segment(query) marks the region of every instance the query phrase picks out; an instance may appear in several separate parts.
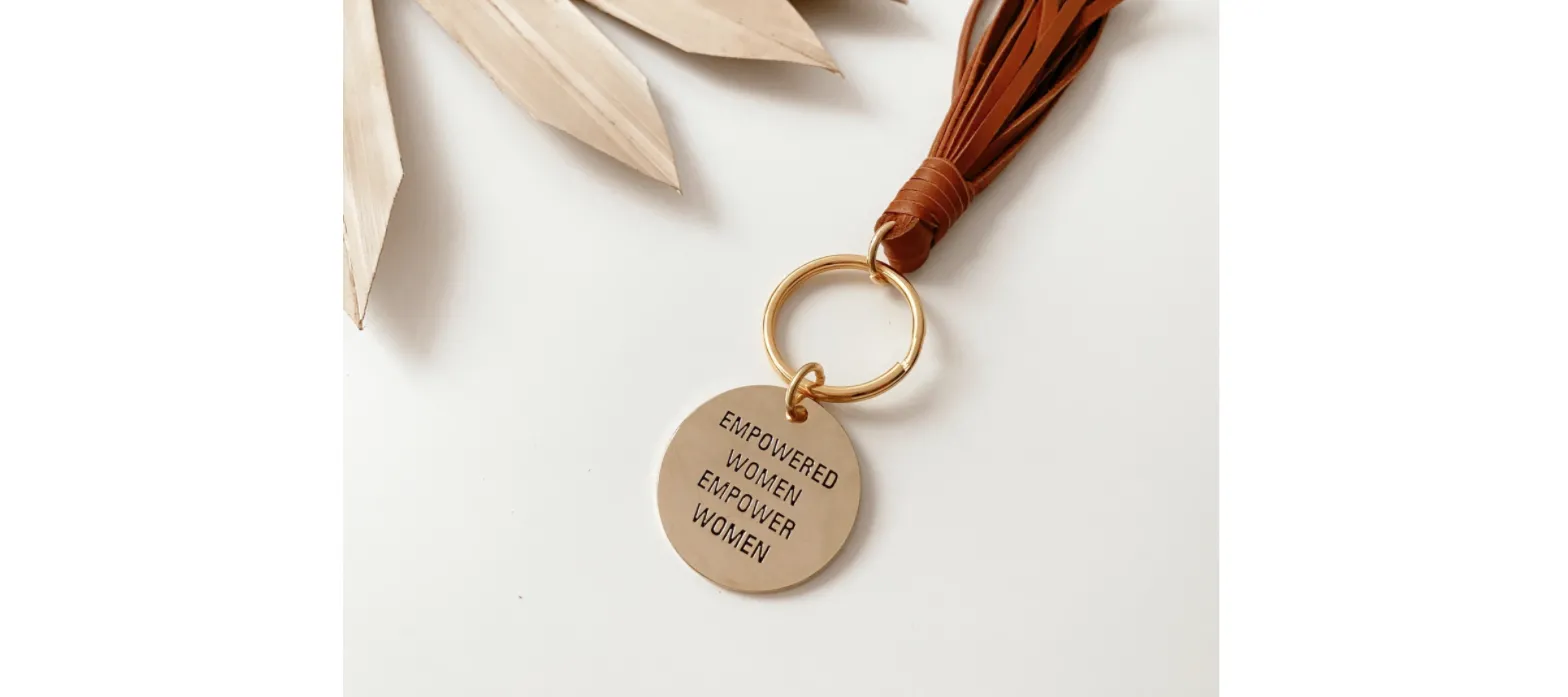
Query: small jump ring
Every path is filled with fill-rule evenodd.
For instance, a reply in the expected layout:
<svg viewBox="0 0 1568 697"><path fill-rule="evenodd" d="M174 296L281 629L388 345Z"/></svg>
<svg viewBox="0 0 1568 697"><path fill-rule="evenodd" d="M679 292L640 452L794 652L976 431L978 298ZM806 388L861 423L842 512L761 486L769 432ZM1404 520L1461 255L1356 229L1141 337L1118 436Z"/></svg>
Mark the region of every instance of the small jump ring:
<svg viewBox="0 0 1568 697"><path fill-rule="evenodd" d="M786 418L792 422L800 422L806 419L806 409L799 404L804 397L812 396L811 389L822 386L825 381L825 372L820 364L813 362L808 362L797 371L787 387L786 396ZM814 372L816 379L809 385L803 384L807 375Z"/></svg>
<svg viewBox="0 0 1568 697"><path fill-rule="evenodd" d="M873 283L884 284L888 282L880 267L886 266L877 260L878 252L886 236L896 224L891 220L886 222L877 229L873 237L867 252L867 265L871 270L870 277Z"/></svg>

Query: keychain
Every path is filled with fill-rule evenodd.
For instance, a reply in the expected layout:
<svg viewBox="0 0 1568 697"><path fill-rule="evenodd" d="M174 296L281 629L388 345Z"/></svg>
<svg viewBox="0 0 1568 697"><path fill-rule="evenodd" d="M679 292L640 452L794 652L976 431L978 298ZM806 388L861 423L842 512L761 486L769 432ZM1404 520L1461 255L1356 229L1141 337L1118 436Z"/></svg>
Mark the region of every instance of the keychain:
<svg viewBox="0 0 1568 697"><path fill-rule="evenodd" d="M1094 51L1107 15L1121 0L1003 0L972 54L968 48L983 1L974 0L963 26L950 109L927 157L878 220L867 253L826 256L807 263L786 276L769 297L763 316L763 343L771 364L786 386L756 385L729 390L702 404L680 424L664 455L658 481L658 511L668 540L687 564L714 583L736 591L768 593L801 584L826 566L844 545L859 513L862 483L858 461L845 430L822 404L862 401L890 390L914 368L925 336L925 317L919 296L905 275L923 266L934 245L1016 154ZM803 283L821 274L845 270L866 273L872 282L889 285L904 297L912 314L910 344L905 356L877 378L852 386L829 386L823 366L809 362L797 367L783 357L775 339L779 309Z"/></svg>

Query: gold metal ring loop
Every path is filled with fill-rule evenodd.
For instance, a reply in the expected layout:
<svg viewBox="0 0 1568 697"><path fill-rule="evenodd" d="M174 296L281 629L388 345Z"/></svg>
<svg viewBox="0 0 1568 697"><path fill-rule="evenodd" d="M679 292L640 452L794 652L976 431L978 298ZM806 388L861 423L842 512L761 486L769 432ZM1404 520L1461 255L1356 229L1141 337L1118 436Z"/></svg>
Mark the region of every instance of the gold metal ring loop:
<svg viewBox="0 0 1568 697"><path fill-rule="evenodd" d="M783 357L776 341L777 319L783 305L803 282L823 273L839 270L858 270L883 275L904 297L912 312L911 339L909 349L904 357L881 375L867 382L850 386L818 386L811 389L811 397L819 402L840 403L860 401L881 394L894 386L912 369L920 353L925 333L925 315L919 296L906 278L884 263L854 253L823 257L809 262L791 272L776 288L768 300L764 315L763 341L770 360L781 379L793 382L798 374Z"/></svg>
<svg viewBox="0 0 1568 697"><path fill-rule="evenodd" d="M800 422L805 420L807 411L799 404L804 397L814 397L812 390L823 385L825 381L825 373L821 365L815 362L808 362L797 371L787 387L785 400L786 410L786 418L792 422ZM814 372L816 379L809 385L803 384L807 375Z"/></svg>
<svg viewBox="0 0 1568 697"><path fill-rule="evenodd" d="M873 269L870 275L872 282L882 284L887 282L885 278L879 271L877 259L879 249L885 237L896 224L890 220L879 227L874 234L867 253L867 265Z"/></svg>

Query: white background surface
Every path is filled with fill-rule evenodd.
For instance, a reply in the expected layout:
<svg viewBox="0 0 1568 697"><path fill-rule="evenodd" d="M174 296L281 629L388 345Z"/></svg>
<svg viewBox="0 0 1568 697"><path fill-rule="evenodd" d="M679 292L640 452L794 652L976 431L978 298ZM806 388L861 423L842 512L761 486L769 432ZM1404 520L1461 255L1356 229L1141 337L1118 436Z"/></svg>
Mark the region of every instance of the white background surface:
<svg viewBox="0 0 1568 697"><path fill-rule="evenodd" d="M1216 15L1211 2L1134 2L1114 12L1096 55L1032 142L912 277L931 320L925 351L913 375L892 392L863 404L832 407L854 441L868 482L859 523L843 554L813 583L776 597L726 593L690 571L663 540L653 500L657 463L676 423L705 399L735 385L776 383L759 343L762 303L783 274L817 255L863 251L875 217L922 157L944 112L963 2L802 1L799 6L845 73L689 56L591 11L590 15L647 75L674 143L685 193L678 195L536 122L509 102L412 0L377 3L405 173L363 333L345 321L345 680L349 695L798 694L1209 695L1216 671L1215 431ZM908 315L897 295L848 275L813 285L786 317L783 342L790 357L823 362L833 383L860 382L902 355Z"/></svg>

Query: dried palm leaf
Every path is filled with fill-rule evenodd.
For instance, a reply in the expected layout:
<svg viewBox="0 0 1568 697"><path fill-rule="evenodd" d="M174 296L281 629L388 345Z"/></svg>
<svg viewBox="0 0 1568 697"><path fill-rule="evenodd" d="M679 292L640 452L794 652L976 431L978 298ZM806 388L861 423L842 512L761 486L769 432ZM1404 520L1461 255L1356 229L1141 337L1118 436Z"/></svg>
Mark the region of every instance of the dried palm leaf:
<svg viewBox="0 0 1568 697"><path fill-rule="evenodd" d="M569 0L418 0L436 20L492 78L499 88L537 119L562 130L644 174L673 187L679 188L672 148L644 76Z"/></svg>
<svg viewBox="0 0 1568 697"><path fill-rule="evenodd" d="M569 0L418 0L423 7L513 101L538 119L565 132L647 176L679 190L679 181L671 144L644 76ZM361 328L391 204L402 174L369 0L345 0L345 309ZM686 52L724 57L791 62L838 71L835 62L788 0L581 0Z"/></svg>
<svg viewBox="0 0 1568 697"><path fill-rule="evenodd" d="M821 67L837 73L837 67L810 27L787 0L583 0L589 4L674 46L690 53L735 58L785 61Z"/></svg>
<svg viewBox="0 0 1568 697"><path fill-rule="evenodd" d="M345 0L344 103L344 210L343 217L345 310L358 326L362 328L371 285L381 250L392 204L403 174L371 4L371 0Z"/></svg>

